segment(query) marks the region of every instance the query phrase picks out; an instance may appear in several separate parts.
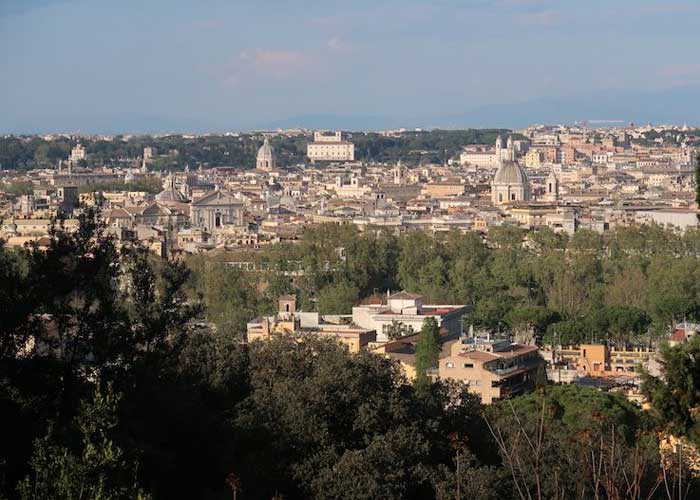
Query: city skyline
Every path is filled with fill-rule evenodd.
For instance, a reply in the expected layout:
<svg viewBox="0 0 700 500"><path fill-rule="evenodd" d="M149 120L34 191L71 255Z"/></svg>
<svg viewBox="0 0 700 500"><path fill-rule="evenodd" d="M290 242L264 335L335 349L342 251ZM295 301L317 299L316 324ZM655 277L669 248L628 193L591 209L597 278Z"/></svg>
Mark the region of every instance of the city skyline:
<svg viewBox="0 0 700 500"><path fill-rule="evenodd" d="M693 49L700 41L694 26L700 12L700 5L690 1L600 2L565 4L544 0L445 1L437 2L316 2L300 7L277 3L264 10L252 3L194 2L88 2L81 0L5 1L0 8L0 42L12 49L0 63L0 105L4 111L0 124L2 134L62 131L99 132L200 132L302 126L312 128L374 129L393 127L520 127L532 122L565 123L587 120L694 123L700 95L700 65L692 63Z"/></svg>

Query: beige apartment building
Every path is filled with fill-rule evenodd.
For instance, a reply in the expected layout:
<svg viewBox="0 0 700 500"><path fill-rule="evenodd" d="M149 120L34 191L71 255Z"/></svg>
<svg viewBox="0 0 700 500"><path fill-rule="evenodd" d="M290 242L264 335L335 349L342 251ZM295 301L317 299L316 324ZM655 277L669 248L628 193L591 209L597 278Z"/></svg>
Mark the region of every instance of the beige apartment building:
<svg viewBox="0 0 700 500"><path fill-rule="evenodd" d="M437 367L427 373L434 378L451 379L466 384L470 392L479 395L483 404L490 404L504 398L531 391L534 387L541 370L543 381L546 376L544 372L544 360L540 355L536 346L518 344L505 340L461 336L452 334L445 329L441 329L441 351ZM416 377L415 356L419 334L415 333L383 344L375 348L373 352L383 355L399 363L408 379L412 381Z"/></svg>
<svg viewBox="0 0 700 500"><path fill-rule="evenodd" d="M540 370L544 373L544 361L539 354L537 346L512 343L507 340L496 340L489 338L463 337L450 341L443 347L443 354L439 360L438 373L439 378L458 380L468 385L470 391L480 396L483 404L489 404L504 398L531 391L534 387Z"/></svg>
<svg viewBox="0 0 700 500"><path fill-rule="evenodd" d="M318 131L314 133L314 142L307 144L307 156L312 162L321 161L354 161L354 144L348 141L343 140L341 132L328 132Z"/></svg>

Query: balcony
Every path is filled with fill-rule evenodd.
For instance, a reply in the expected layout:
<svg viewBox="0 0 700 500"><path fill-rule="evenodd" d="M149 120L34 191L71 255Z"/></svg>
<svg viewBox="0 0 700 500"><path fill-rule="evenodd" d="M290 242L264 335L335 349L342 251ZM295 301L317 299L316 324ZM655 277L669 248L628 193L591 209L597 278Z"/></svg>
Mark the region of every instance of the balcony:
<svg viewBox="0 0 700 500"><path fill-rule="evenodd" d="M500 368L493 368L486 366L486 367L490 372L500 376L504 377L516 372L524 371L536 368L542 364L542 360L539 358L535 358L511 366Z"/></svg>

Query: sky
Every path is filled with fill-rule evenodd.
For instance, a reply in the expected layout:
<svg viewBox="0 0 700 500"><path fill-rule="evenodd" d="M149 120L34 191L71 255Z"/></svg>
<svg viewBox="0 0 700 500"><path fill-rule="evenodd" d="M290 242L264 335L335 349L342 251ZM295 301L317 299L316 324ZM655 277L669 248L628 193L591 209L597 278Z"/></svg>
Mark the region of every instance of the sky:
<svg viewBox="0 0 700 500"><path fill-rule="evenodd" d="M700 0L306 0L297 2L278 0L0 0L0 133L89 132L188 132L243 130L294 126L369 129L400 126L445 127L521 126L533 122L563 123L583 120L670 121L700 124Z"/></svg>

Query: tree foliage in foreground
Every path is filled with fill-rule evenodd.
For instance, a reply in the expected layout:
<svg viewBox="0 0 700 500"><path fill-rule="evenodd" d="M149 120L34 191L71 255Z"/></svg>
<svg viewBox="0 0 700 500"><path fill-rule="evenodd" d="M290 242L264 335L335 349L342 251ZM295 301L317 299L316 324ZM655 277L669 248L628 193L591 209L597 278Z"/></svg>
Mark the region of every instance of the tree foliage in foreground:
<svg viewBox="0 0 700 500"><path fill-rule="evenodd" d="M229 498L234 485L238 498L398 499L639 498L664 498L667 484L675 492L674 471L660 466L656 433L668 429L694 439L698 342L665 353L666 379L648 381L654 412L646 415L620 397L578 387L558 387L502 402L486 411L462 384L425 380L418 388L408 382L397 363L367 352L352 356L340 343L309 337L282 337L247 345L240 341L241 322L270 302L264 291L252 290L243 273L210 274L225 298L246 306L234 315L213 294L204 296L210 311L230 319L231 328L206 329L197 291L200 277L178 262L157 261L138 248L118 252L92 213L84 216L76 233L68 234L57 227L48 250L0 248L0 304L2 310L0 364L0 480L0 495L7 498ZM503 233L496 238L498 250L493 263L510 283L528 283L516 296L537 298L540 293L534 281L507 267L519 250L517 234ZM321 264L308 282L333 283L329 275L361 264L351 259L325 267L323 241L302 243L317 246ZM437 325L425 324L425 368L432 366ZM393 238L380 237L368 246L379 255L392 255ZM597 250L597 240L576 240L574 248L586 255ZM541 309L513 314L511 320L533 324ZM450 252L476 241L453 237ZM682 486L697 487L684 470ZM365 285L382 279L372 270ZM485 255L493 250L474 247Z"/></svg>

